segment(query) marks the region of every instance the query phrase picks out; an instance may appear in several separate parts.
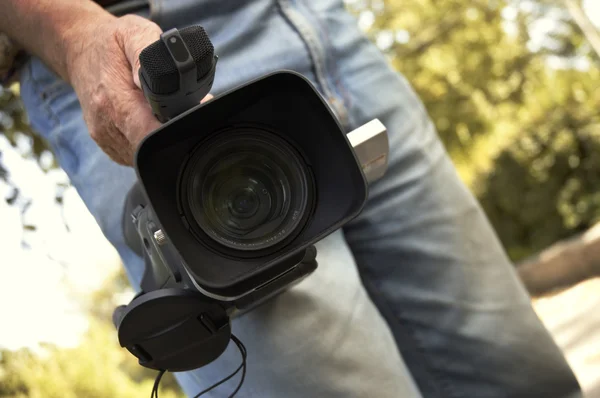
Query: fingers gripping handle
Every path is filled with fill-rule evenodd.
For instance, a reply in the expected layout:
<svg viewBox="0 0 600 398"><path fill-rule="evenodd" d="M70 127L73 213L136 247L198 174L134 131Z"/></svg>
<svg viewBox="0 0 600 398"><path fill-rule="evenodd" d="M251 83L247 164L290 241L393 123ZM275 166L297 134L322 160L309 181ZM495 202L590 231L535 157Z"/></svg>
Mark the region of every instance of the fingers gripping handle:
<svg viewBox="0 0 600 398"><path fill-rule="evenodd" d="M195 106L210 92L213 82L218 58L214 53L214 48L204 29L200 26L194 25L180 30L172 29L161 34L161 38L144 49L140 55L140 64L139 77L143 92L158 120L165 122Z"/></svg>

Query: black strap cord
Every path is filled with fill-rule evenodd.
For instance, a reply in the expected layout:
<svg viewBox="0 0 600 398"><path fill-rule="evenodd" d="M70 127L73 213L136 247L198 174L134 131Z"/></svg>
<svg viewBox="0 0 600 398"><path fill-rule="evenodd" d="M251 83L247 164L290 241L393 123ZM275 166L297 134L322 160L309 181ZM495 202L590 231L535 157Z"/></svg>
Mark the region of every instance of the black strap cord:
<svg viewBox="0 0 600 398"><path fill-rule="evenodd" d="M159 398L158 394L158 390L160 382L163 376L166 372L166 370L160 370L155 380L155 382L151 393L151 397L149 398Z"/></svg>
<svg viewBox="0 0 600 398"><path fill-rule="evenodd" d="M242 362L235 371L225 378L204 390L197 394L192 398L198 398L208 392L221 385L229 380L242 370L242 375L240 380L236 388L233 392L228 398L233 398L239 391L245 379L247 364L246 360L247 358L247 350L243 343L233 334L231 336L231 340L235 343L239 350L242 357ZM162 378L166 371L164 370L160 370L155 380L155 381L150 398L159 398L158 394L158 390L161 378Z"/></svg>

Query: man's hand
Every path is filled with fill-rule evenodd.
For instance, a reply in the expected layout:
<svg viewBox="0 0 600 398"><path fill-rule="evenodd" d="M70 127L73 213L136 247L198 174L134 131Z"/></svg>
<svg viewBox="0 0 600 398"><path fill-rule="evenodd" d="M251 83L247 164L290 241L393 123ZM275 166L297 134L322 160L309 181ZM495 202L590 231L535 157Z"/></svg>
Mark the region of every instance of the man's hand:
<svg viewBox="0 0 600 398"><path fill-rule="evenodd" d="M111 18L96 24L75 27L67 33L67 75L79 99L90 135L101 148L115 161L124 165L132 165L134 150L141 140L150 132L161 125L154 116L141 90L138 75L140 53L145 47L159 39L162 32L157 24L137 16L126 16L119 18Z"/></svg>
<svg viewBox="0 0 600 398"><path fill-rule="evenodd" d="M57 73L72 85L79 99L87 126L92 137L113 160L124 165L132 165L134 152L141 140L150 132L160 125L143 95L138 77L139 55L144 48L160 38L161 30L155 23L140 17L131 15L118 18L111 15L91 0L3 0L0 9L0 29L25 47L27 51L39 57Z"/></svg>
<svg viewBox="0 0 600 398"><path fill-rule="evenodd" d="M161 28L149 20L133 15L118 18L111 18L103 22L72 29L67 36L73 42L67 46L67 59L66 64L68 77L79 99L90 135L101 148L116 162L125 165L132 165L135 151L138 145L147 134L160 126L142 92L139 77L139 55L143 49L160 38ZM212 96L208 95L205 100Z"/></svg>
<svg viewBox="0 0 600 398"><path fill-rule="evenodd" d="M132 165L134 152L141 140L150 132L160 126L142 92L138 74L139 66L139 55L143 49L160 38L162 31L158 25L139 16L129 15L119 18L111 18L99 23L74 28L68 32L67 59L66 64L68 77L78 96L90 135L101 148L116 162L125 165ZM205 100L212 96L208 95Z"/></svg>

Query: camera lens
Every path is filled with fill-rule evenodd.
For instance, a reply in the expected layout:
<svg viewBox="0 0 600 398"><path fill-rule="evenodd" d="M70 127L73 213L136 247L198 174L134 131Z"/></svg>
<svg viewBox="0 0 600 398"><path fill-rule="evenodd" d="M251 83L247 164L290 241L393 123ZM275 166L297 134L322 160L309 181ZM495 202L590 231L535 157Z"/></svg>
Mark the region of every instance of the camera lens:
<svg viewBox="0 0 600 398"><path fill-rule="evenodd" d="M220 132L213 138L196 149L184 174L185 194L183 199L193 218L202 231L215 241L229 248L248 251L266 249L279 243L298 230L308 206L309 182L307 167L293 147L275 134L252 128L238 128Z"/></svg>
<svg viewBox="0 0 600 398"><path fill-rule="evenodd" d="M196 218L202 228L220 234L220 239L224 238L247 241L253 238L258 238L269 232L269 228L278 226L269 224L270 219L281 221L288 213L291 200L291 192L289 180L282 168L264 154L241 150L216 159L195 191L197 195L191 200L201 205Z"/></svg>
<svg viewBox="0 0 600 398"><path fill-rule="evenodd" d="M242 218L246 218L250 217L255 214L259 208L259 201L258 196L255 190L251 187L247 187L240 190L240 192L236 193L233 198L229 200L228 205L229 209L234 216Z"/></svg>

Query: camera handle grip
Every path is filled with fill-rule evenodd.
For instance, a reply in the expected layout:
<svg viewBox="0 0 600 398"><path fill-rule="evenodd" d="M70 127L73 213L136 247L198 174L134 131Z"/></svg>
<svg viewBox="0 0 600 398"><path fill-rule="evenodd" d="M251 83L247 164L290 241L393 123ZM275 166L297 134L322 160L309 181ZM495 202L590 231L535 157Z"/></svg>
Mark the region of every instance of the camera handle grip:
<svg viewBox="0 0 600 398"><path fill-rule="evenodd" d="M149 45L140 53L139 59L140 63L139 76L144 95L158 120L164 123L176 116L199 105L201 100L210 92L214 79L218 57L214 53L214 47L204 29L198 25L193 25L179 30L174 28L162 33L160 39ZM123 210L122 228L127 246L140 256L147 257L134 214L137 207L147 207L146 200L141 188L139 181L136 181L127 195ZM150 271L146 257L146 263L144 281L152 280L148 276Z"/></svg>
<svg viewBox="0 0 600 398"><path fill-rule="evenodd" d="M180 31L174 28L162 33L159 40L146 47L140 54L139 58L140 62L139 77L144 95L149 103L156 118L163 123L200 104L201 100L210 92L214 80L218 56L214 54L214 48L203 28L197 25L185 28Z"/></svg>

